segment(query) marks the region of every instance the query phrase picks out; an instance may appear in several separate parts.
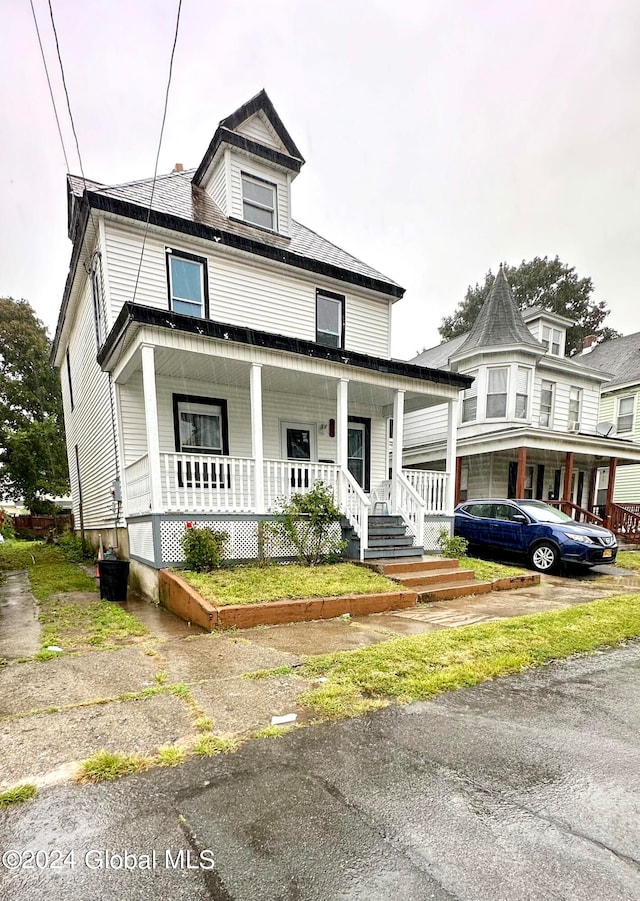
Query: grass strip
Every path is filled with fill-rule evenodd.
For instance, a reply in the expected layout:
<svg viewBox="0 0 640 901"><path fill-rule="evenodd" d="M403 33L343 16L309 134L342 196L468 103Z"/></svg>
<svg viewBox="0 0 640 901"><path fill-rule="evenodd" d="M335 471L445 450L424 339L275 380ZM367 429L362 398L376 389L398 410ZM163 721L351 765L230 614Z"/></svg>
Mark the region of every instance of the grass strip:
<svg viewBox="0 0 640 901"><path fill-rule="evenodd" d="M135 754L124 754L120 752L112 752L102 749L83 761L80 766L80 773L79 777L80 781L96 782L111 781L130 774L142 772L150 767L153 762L150 758Z"/></svg>
<svg viewBox="0 0 640 901"><path fill-rule="evenodd" d="M477 579L481 581L489 581L494 579L507 578L515 576L519 576L529 573L526 569L519 568L499 563L493 561L470 557L462 557L460 560L460 568L473 571Z"/></svg>
<svg viewBox="0 0 640 901"><path fill-rule="evenodd" d="M348 563L309 567L298 565L247 566L224 569L209 573L196 573L189 571L180 571L179 575L201 594L207 600L217 606L233 604L253 604L267 601L316 597L332 597L356 594L381 593L398 591L397 583L364 567Z"/></svg>
<svg viewBox="0 0 640 901"><path fill-rule="evenodd" d="M636 551L618 551L616 559L616 564L622 568L640 572L640 550Z"/></svg>
<svg viewBox="0 0 640 901"><path fill-rule="evenodd" d="M5 808L15 804L24 802L34 797L37 793L37 788L35 784L29 783L23 783L7 790L0 794L0 808Z"/></svg>
<svg viewBox="0 0 640 901"><path fill-rule="evenodd" d="M453 690L578 654L617 644L640 636L640 594L627 594L551 612L401 638L352 651L341 652L309 658L297 671L298 675L311 679L326 675L328 681L303 693L298 699L299 703L329 718L355 715L391 699L402 702L426 699L444 691Z"/></svg>

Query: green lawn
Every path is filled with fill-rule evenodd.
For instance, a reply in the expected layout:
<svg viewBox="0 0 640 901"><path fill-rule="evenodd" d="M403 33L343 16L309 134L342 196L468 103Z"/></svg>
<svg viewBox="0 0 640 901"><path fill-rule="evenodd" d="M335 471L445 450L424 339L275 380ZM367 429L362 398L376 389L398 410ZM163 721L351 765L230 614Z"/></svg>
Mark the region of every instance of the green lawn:
<svg viewBox="0 0 640 901"><path fill-rule="evenodd" d="M628 594L576 606L562 610L396 639L361 649L309 658L295 673L304 678L326 677L328 681L300 696L299 702L325 716L336 717L356 714L394 699L405 702L425 699L444 691L472 685L509 673L513 673L559 659L640 637L640 594Z"/></svg>
<svg viewBox="0 0 640 901"><path fill-rule="evenodd" d="M623 568L631 570L640 571L640 549L637 551L619 551L616 560L616 564Z"/></svg>
<svg viewBox="0 0 640 901"><path fill-rule="evenodd" d="M298 565L247 566L224 569L209 573L197 573L181 570L179 574L207 600L217 606L233 604L252 604L272 600L314 597L330 597L347 595L399 591L398 584L383 576L358 565L346 563L309 567Z"/></svg>
<svg viewBox="0 0 640 901"><path fill-rule="evenodd" d="M495 562L490 560L468 557L461 557L459 566L463 569L471 569L478 580L485 581L527 574L527 570Z"/></svg>

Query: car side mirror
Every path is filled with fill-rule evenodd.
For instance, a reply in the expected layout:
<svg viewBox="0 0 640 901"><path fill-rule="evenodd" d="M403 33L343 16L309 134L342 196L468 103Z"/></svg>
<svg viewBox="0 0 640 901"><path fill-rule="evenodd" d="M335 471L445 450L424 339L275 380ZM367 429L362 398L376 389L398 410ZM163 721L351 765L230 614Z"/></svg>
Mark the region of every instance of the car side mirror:
<svg viewBox="0 0 640 901"><path fill-rule="evenodd" d="M513 521L521 523L527 523L528 521L527 517L523 514L514 514L512 518Z"/></svg>

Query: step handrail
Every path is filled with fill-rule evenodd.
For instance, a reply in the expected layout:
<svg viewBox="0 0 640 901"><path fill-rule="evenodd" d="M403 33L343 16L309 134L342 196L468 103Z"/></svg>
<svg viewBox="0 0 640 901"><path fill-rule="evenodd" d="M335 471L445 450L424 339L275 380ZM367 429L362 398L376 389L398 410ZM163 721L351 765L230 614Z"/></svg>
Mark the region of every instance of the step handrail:
<svg viewBox="0 0 640 901"><path fill-rule="evenodd" d="M402 517L410 531L415 535L415 540L418 547L424 547L424 535L426 511L426 502L401 471L396 474L398 480L399 496L396 501L399 513ZM404 506L401 502L401 497L403 490L412 499L413 505L417 508L415 530L408 510L405 511Z"/></svg>
<svg viewBox="0 0 640 901"><path fill-rule="evenodd" d="M365 557L365 552L368 548L368 531L369 509L372 503L361 487L347 468L339 469L339 478L342 482L340 493L341 505L349 522L358 536L360 543L360 560L363 561Z"/></svg>

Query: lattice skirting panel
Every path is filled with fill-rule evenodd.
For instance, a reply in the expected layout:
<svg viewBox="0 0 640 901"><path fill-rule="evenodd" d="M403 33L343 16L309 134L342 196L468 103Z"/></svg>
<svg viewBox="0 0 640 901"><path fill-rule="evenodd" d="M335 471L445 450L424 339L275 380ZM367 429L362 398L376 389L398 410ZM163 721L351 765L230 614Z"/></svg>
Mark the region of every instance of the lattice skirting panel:
<svg viewBox="0 0 640 901"><path fill-rule="evenodd" d="M438 543L438 538L442 529L446 530L449 536L453 536L453 519L450 517L425 517L424 540L425 552L441 552Z"/></svg>

